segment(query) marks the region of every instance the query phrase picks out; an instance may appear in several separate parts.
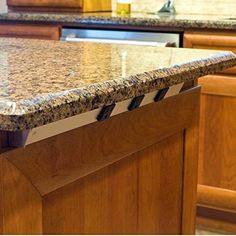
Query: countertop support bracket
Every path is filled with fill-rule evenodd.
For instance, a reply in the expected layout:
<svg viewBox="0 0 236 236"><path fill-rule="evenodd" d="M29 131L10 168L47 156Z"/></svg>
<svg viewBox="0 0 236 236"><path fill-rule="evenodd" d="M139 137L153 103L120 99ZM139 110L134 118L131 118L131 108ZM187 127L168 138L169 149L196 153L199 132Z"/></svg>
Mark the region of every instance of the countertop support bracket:
<svg viewBox="0 0 236 236"><path fill-rule="evenodd" d="M181 92L183 92L184 83L179 83L181 84L174 85L168 88L157 90L156 91L120 102L116 103L110 105L77 115L45 125L28 130L23 131L9 132L9 143L10 147L24 147L28 145L60 134L95 122L105 120L111 117L143 106L152 103L156 100L157 94L159 98L158 101L177 95Z"/></svg>

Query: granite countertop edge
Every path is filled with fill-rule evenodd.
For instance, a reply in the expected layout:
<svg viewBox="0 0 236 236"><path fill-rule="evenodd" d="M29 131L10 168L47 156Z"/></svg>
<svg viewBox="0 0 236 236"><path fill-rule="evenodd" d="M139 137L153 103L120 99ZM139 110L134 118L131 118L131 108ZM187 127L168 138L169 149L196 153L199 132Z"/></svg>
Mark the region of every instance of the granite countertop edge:
<svg viewBox="0 0 236 236"><path fill-rule="evenodd" d="M159 69L135 75L125 78L98 83L77 89L73 89L44 96L40 96L33 99L16 102L6 102L0 106L5 106L5 110L0 115L1 124L0 125L0 130L5 131L20 131L30 129L47 124L92 110L107 105L117 102L123 101L127 99L177 84L196 79L202 76L220 71L236 65L236 57L234 53L228 52L218 54L217 56L207 57L201 60L195 60L187 63L174 65L174 66Z"/></svg>
<svg viewBox="0 0 236 236"><path fill-rule="evenodd" d="M112 16L101 15L77 14L78 15L72 14L50 14L42 13L44 14L36 13L2 13L0 16L0 20L5 21L12 21L35 22L62 23L63 24L96 24L119 25L136 26L159 27L173 27L185 29L195 28L200 29L209 29L236 30L236 20L227 20L227 16L222 16L215 19L195 19L183 18L185 17L179 19L174 16L164 17L157 18L157 17L149 15L131 16L133 17L125 16L118 16L120 15Z"/></svg>

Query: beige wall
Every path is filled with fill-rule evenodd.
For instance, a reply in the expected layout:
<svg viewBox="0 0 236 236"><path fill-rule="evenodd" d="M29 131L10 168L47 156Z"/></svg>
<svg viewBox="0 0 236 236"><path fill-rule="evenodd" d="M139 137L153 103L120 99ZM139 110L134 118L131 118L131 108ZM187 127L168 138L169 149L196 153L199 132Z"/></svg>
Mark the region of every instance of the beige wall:
<svg viewBox="0 0 236 236"><path fill-rule="evenodd" d="M236 0L175 0L176 9L178 13L190 13L197 14L202 13L211 14L215 14L236 15ZM140 11L145 12L154 11L158 10L162 6L165 1L166 0L133 0L133 4L132 7L133 11ZM6 0L0 0L0 12L5 11L6 11ZM116 0L112 0L113 2L113 10L115 10L116 2Z"/></svg>
<svg viewBox="0 0 236 236"><path fill-rule="evenodd" d="M6 0L0 0L0 12L2 12L6 11L7 7L6 6Z"/></svg>
<svg viewBox="0 0 236 236"><path fill-rule="evenodd" d="M191 13L198 14L202 13L211 14L219 14L232 15L236 15L236 0L175 0L176 9L178 13ZM144 12L158 10L162 6L165 1L166 0L133 0L133 5L132 7L133 11L146 11ZM115 4L116 0L113 0L113 7L115 10Z"/></svg>

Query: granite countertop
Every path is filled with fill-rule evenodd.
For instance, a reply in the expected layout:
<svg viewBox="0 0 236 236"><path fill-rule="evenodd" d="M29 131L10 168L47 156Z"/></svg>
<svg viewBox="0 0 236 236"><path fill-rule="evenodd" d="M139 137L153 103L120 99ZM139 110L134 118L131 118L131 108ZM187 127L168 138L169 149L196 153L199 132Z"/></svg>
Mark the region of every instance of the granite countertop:
<svg viewBox="0 0 236 236"><path fill-rule="evenodd" d="M4 13L0 14L0 20L31 22L48 22L61 23L65 25L70 24L76 25L77 24L96 24L117 25L136 26L163 27L167 27L185 29L209 29L236 30L236 21L235 16L216 15L198 15L190 14L164 15L160 16L152 14L144 13L134 13L129 16L121 16L114 13L95 13L73 14L58 13L54 14L50 13L49 14L43 13ZM232 18L231 20L228 18Z"/></svg>
<svg viewBox="0 0 236 236"><path fill-rule="evenodd" d="M130 98L197 78L204 75L218 71L236 65L236 55L230 52L171 48L104 44L82 43L74 43L38 40L18 39L0 38L0 130L13 131L28 129L46 124L107 105L116 102L122 101Z"/></svg>

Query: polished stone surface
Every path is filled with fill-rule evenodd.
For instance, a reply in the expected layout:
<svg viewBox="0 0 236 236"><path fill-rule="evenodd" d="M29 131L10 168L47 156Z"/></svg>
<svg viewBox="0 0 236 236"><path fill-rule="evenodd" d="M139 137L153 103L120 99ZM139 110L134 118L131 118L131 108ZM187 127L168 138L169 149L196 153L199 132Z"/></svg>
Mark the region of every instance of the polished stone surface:
<svg viewBox="0 0 236 236"><path fill-rule="evenodd" d="M0 130L8 130L12 131L32 128L98 108L104 105L120 101L179 83L195 79L201 76L218 71L236 65L236 56L230 52L185 49L120 45L105 44L76 43L36 40L0 38Z"/></svg>
<svg viewBox="0 0 236 236"><path fill-rule="evenodd" d="M134 13L129 16L121 16L114 13L97 13L75 14L58 13L54 14L50 13L8 13L4 14L0 14L0 20L18 21L35 22L57 22L67 24L99 24L116 25L137 26L166 27L187 29L191 28L198 29L221 29L236 30L236 20L228 20L229 16L223 15L214 15L198 14L200 15L192 14L162 15L158 15L145 13Z"/></svg>

